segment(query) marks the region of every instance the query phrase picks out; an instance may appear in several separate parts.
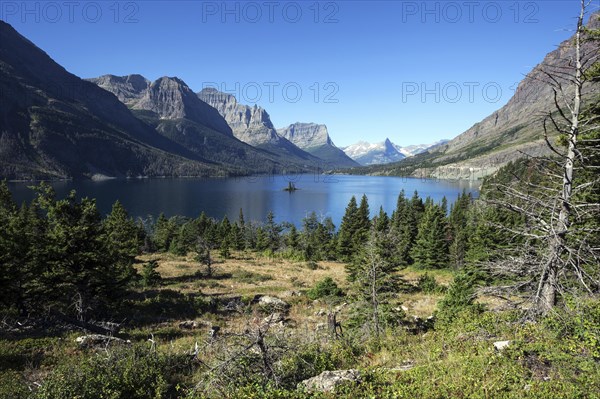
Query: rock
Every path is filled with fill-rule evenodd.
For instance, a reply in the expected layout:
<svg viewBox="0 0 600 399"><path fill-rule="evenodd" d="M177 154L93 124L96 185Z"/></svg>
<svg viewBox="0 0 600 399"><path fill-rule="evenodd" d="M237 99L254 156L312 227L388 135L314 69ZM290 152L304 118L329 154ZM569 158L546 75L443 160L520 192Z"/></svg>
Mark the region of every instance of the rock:
<svg viewBox="0 0 600 399"><path fill-rule="evenodd" d="M257 300L257 303L262 306L275 309L284 310L288 309L290 306L288 303L276 297L270 296L259 296Z"/></svg>
<svg viewBox="0 0 600 399"><path fill-rule="evenodd" d="M263 324L272 324L279 323L285 321L285 317L282 313L278 312L275 312L263 319Z"/></svg>
<svg viewBox="0 0 600 399"><path fill-rule="evenodd" d="M179 323L179 328L182 329L195 329L199 327L199 324L195 321L189 320L187 321L186 321Z"/></svg>
<svg viewBox="0 0 600 399"><path fill-rule="evenodd" d="M400 307L402 311L407 312L409 311L409 308L404 305L401 305Z"/></svg>
<svg viewBox="0 0 600 399"><path fill-rule="evenodd" d="M414 363L410 361L406 361L408 362L404 362L402 365L395 368L389 369L389 371L396 372L402 372L407 371L415 367Z"/></svg>
<svg viewBox="0 0 600 399"><path fill-rule="evenodd" d="M349 304L346 302L343 303L337 306L334 310L335 313L338 313Z"/></svg>
<svg viewBox="0 0 600 399"><path fill-rule="evenodd" d="M502 351L510 345L512 341L508 340L504 340L506 341L498 341L493 343L493 345L497 351Z"/></svg>
<svg viewBox="0 0 600 399"><path fill-rule="evenodd" d="M302 293L300 291L296 291L292 290L293 291L284 291L286 292L282 293L282 296L287 297L297 297L302 296Z"/></svg>
<svg viewBox="0 0 600 399"><path fill-rule="evenodd" d="M338 386L351 383L357 383L361 381L361 373L357 370L352 369L348 370L325 371L319 375L303 381L298 384L298 388L304 388L308 393L319 392L333 392Z"/></svg>
<svg viewBox="0 0 600 399"><path fill-rule="evenodd" d="M315 312L315 316L319 316L320 317L326 315L326 311L323 309L318 310L320 311Z"/></svg>
<svg viewBox="0 0 600 399"><path fill-rule="evenodd" d="M120 330L120 324L114 322L100 321L93 321L89 323L91 324L100 327L106 330L111 333L116 334L118 334Z"/></svg>
<svg viewBox="0 0 600 399"><path fill-rule="evenodd" d="M109 336L98 334L91 334L77 337L75 341L83 348L91 348L106 347L111 345L118 344L122 345L131 343L131 341Z"/></svg>

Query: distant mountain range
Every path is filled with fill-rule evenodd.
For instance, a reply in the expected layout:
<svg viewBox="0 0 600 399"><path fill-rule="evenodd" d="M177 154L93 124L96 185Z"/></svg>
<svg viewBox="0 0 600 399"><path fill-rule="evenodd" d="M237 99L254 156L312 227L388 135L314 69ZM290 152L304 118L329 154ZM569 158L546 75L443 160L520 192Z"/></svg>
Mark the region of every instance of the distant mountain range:
<svg viewBox="0 0 600 399"><path fill-rule="evenodd" d="M574 41L573 36L559 45L557 49L547 54L543 61L538 65L520 82L514 95L507 104L447 143L431 149L426 152L396 163L380 166L371 166L352 171L352 173L387 175L404 175L409 173L414 175L444 178L478 178L495 173L499 168L514 160L526 156L541 156L550 152L543 138L542 116L556 109L552 87L548 83L549 77L543 72L550 68L559 74L558 79L564 82L564 75L573 71ZM597 101L600 97L600 82L596 80L586 84L583 94L584 99ZM597 42L585 41L582 46L582 51L592 62L598 59L599 51ZM591 29L600 29L600 11L591 15L587 27Z"/></svg>
<svg viewBox="0 0 600 399"><path fill-rule="evenodd" d="M335 146L325 125L299 122L276 130L266 110L260 107L240 104L234 96L209 89L196 93L177 77L163 77L152 82L140 75L116 76L110 75L84 80L70 73L5 22L0 21L0 178L29 180L81 178L185 176L226 176L259 173L283 173L350 168L351 173L389 175L408 174L446 178L477 178L493 173L504 164L526 155L543 155L549 151L543 140L540 115L555 109L552 89L545 81L544 66L552 65L556 71L572 69L573 39L565 41L528 74L507 104L451 141L404 147L398 146L389 140L376 144L361 142L342 149ZM594 80L585 88L584 99L600 98L600 84ZM598 44L588 41L583 44L583 53L598 53ZM599 12L591 16L588 28L600 29Z"/></svg>
<svg viewBox="0 0 600 399"><path fill-rule="evenodd" d="M286 173L315 171L326 166L332 169L356 165L350 160L323 152L321 157L304 150L276 132L266 111L260 108L238 104L234 97L215 92L195 93L178 77L163 77L152 82L140 75L116 76L110 75L84 80L70 73L5 22L0 21L0 178L16 180L160 176L224 176L257 173Z"/></svg>
<svg viewBox="0 0 600 399"><path fill-rule="evenodd" d="M360 164L365 166L372 165L379 165L397 162L403 159L429 150L449 141L443 140L430 144L424 144L402 147L393 143L387 138L384 142L376 143L370 143L363 141L354 144L347 147L343 148L344 153Z"/></svg>

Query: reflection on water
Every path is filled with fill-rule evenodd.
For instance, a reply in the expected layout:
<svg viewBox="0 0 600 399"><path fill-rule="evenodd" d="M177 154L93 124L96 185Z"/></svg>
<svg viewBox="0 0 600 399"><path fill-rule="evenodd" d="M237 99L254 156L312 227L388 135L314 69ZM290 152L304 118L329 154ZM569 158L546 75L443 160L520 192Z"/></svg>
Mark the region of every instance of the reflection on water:
<svg viewBox="0 0 600 399"><path fill-rule="evenodd" d="M79 196L96 198L101 213L109 212L112 204L119 199L133 217L157 216L161 212L168 216L179 215L195 217L204 211L208 215L219 219L226 215L233 220L237 219L241 207L247 220L264 221L268 212L273 211L278 221L289 221L299 225L305 216L313 211L320 215L332 217L335 224L339 225L346 206L352 196L367 195L372 215L382 206L390 215L395 207L398 194L403 188L409 197L416 189L422 197L430 196L437 202L446 196L450 204L463 189L476 195L479 187L479 182L428 180L402 177L340 176L310 175L268 176L239 178L110 180L98 182L86 181L52 183L59 197L64 197L72 190L76 190ZM29 200L35 196L26 183L9 183L10 188L18 202ZM290 193L284 190L291 179L299 190Z"/></svg>

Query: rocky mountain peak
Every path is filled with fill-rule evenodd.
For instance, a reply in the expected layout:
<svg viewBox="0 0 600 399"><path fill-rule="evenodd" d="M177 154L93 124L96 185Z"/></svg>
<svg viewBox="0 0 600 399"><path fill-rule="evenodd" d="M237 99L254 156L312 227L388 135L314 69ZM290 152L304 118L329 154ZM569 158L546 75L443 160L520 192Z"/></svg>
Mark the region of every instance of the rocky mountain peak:
<svg viewBox="0 0 600 399"><path fill-rule="evenodd" d="M164 76L152 82L138 74L134 74L120 77L112 75L105 75L98 78L88 79L102 88L114 94L131 109L152 111L161 119L168 120L187 119L228 135L233 135L227 123L216 110L198 98L183 80L177 77Z"/></svg>
<svg viewBox="0 0 600 399"><path fill-rule="evenodd" d="M131 105L135 102L140 99L144 91L147 90L151 83L150 81L141 75L137 74L122 76L117 76L108 74L97 78L87 79L87 80L116 95L119 100L127 105Z"/></svg>
<svg viewBox="0 0 600 399"><path fill-rule="evenodd" d="M275 130L268 113L262 108L256 105L252 107L238 103L237 99L233 95L221 92L213 88L206 88L196 94L200 99L215 108L225 119L231 128L235 137L251 145L272 144L277 144L281 139Z"/></svg>
<svg viewBox="0 0 600 399"><path fill-rule="evenodd" d="M297 122L285 128L278 129L278 133L289 140L300 148L307 149L324 145L328 145L335 146L330 137L326 125L322 125L314 123L305 123Z"/></svg>

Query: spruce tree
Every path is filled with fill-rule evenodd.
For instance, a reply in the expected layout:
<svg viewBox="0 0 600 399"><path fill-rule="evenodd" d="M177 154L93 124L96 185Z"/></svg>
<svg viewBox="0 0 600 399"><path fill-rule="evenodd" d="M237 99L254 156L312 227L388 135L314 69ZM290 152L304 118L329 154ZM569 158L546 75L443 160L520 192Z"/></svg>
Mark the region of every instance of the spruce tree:
<svg viewBox="0 0 600 399"><path fill-rule="evenodd" d="M107 246L107 250L112 258L124 263L126 265L132 265L135 258L140 252L141 243L139 240L139 230L132 218L130 218L126 210L120 202L116 201L113 205L111 212L103 221L104 238Z"/></svg>
<svg viewBox="0 0 600 399"><path fill-rule="evenodd" d="M346 208L345 213L342 219L339 232L338 231L337 243L338 257L343 261L349 261L354 253L353 236L356 230L358 209L356 199L353 195Z"/></svg>
<svg viewBox="0 0 600 399"><path fill-rule="evenodd" d="M448 261L448 246L446 234L446 219L442 209L439 205L434 204L432 200L428 198L425 204L425 211L421 219L416 240L411 252L411 255L414 261L419 267L428 268L442 268L446 266Z"/></svg>
<svg viewBox="0 0 600 399"><path fill-rule="evenodd" d="M267 222L264 229L265 233L266 233L267 247L269 249L273 252L275 252L279 249L280 245L280 234L282 230L281 226L274 221L274 215L272 211L270 211L267 216Z"/></svg>
<svg viewBox="0 0 600 399"><path fill-rule="evenodd" d="M355 324L369 326L369 332L376 337L380 335L386 324L398 322L394 318L390 305L390 301L398 291L400 281L396 275L397 267L386 254L390 252L389 243L384 234L373 229L370 233L369 240L360 250L355 258L354 266L347 277L352 283L352 290L357 299L354 308L354 314Z"/></svg>

